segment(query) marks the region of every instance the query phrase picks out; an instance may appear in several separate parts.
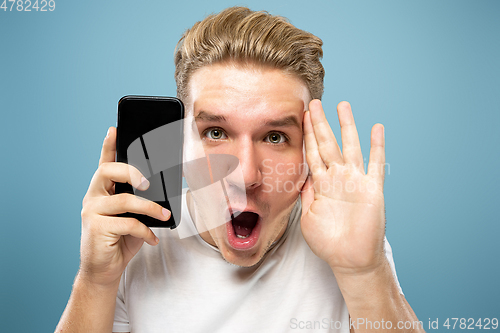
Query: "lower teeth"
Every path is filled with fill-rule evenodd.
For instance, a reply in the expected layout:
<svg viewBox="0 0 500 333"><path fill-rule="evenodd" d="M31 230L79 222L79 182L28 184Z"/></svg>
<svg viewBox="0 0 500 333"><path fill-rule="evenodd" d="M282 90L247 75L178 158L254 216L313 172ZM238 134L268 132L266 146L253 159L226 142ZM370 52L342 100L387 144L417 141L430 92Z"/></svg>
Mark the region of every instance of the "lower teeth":
<svg viewBox="0 0 500 333"><path fill-rule="evenodd" d="M237 234L236 235L237 237L241 239L244 239L249 237L249 235L245 236L244 236Z"/></svg>

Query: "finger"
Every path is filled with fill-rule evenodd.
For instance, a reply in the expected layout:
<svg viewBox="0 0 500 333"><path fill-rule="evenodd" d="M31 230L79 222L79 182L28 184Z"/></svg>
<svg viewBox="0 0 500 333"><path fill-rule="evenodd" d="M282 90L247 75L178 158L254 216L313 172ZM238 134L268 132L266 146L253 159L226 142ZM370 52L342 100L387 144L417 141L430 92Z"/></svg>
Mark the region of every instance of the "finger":
<svg viewBox="0 0 500 333"><path fill-rule="evenodd" d="M376 124L372 127L371 136L371 145L369 161L368 167L367 174L373 177L378 178L383 184L385 173L385 143L384 126L381 124Z"/></svg>
<svg viewBox="0 0 500 333"><path fill-rule="evenodd" d="M107 162L100 165L93 177L90 184L88 192L91 196L102 195L109 195L114 193L113 187L116 182L123 183L128 183L140 190L146 190L149 186L149 182L136 167L124 163L116 162Z"/></svg>
<svg viewBox="0 0 500 333"><path fill-rule="evenodd" d="M116 149L116 128L111 126L108 130L107 134L103 142L99 164L100 165L107 162L113 162L115 161Z"/></svg>
<svg viewBox="0 0 500 333"><path fill-rule="evenodd" d="M319 153L326 166L330 167L333 163L340 164L344 164L340 148L334 134L326 118L321 101L316 99L311 101L309 105L310 114L315 135L318 146Z"/></svg>
<svg viewBox="0 0 500 333"><path fill-rule="evenodd" d="M110 217L108 228L109 232L114 235L119 236L130 235L137 238L142 239L148 243L148 244L153 246L158 244L158 239L151 229L142 223L137 220L133 218Z"/></svg>
<svg viewBox="0 0 500 333"><path fill-rule="evenodd" d="M105 197L99 200L94 201L94 208L95 212L101 215L111 216L128 212L138 214L147 215L160 220L166 221L171 217L171 212L157 203L128 193L122 193L116 195Z"/></svg>
<svg viewBox="0 0 500 333"><path fill-rule="evenodd" d="M319 153L318 146L314 132L310 116L310 112L306 111L304 114L303 128L304 132L304 140L306 152L306 159L313 176L326 171L325 165Z"/></svg>
<svg viewBox="0 0 500 333"><path fill-rule="evenodd" d="M339 121L341 129L342 145L342 152L344 159L345 163L354 165L357 168L363 170L364 174L363 161L359 139L358 133L355 124L350 104L347 102L340 102L337 107Z"/></svg>

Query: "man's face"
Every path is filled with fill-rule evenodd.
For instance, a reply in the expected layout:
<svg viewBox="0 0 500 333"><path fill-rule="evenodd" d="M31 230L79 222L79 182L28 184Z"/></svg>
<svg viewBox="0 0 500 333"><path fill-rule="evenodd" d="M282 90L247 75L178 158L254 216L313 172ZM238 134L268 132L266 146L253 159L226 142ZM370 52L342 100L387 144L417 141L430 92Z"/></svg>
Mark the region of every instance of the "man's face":
<svg viewBox="0 0 500 333"><path fill-rule="evenodd" d="M302 126L303 114L311 98L306 86L301 80L280 70L251 65L243 67L234 63L223 63L202 67L191 76L189 87L189 98L185 103L188 116L193 116L193 124L186 123L186 157L193 159L203 150L204 154L226 154L235 156L239 161L240 182L228 176L224 182L224 194L220 194L194 191L188 195L188 206L202 238L219 249L225 260L236 265L248 267L258 263L270 247L285 231L290 213L296 201L307 174L303 151L303 137ZM185 176L190 187L190 177L196 177L196 170L185 169ZM225 212L220 207L229 207ZM220 201L227 201L226 206ZM192 144L197 140L200 144Z"/></svg>

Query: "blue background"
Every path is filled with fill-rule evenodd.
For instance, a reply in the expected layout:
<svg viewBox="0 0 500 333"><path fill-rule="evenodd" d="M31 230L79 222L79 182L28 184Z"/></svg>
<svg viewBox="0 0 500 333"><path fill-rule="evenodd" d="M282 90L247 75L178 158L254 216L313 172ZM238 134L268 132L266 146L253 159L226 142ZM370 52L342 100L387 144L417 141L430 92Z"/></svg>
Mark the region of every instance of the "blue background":
<svg viewBox="0 0 500 333"><path fill-rule="evenodd" d="M175 95L173 56L174 48L183 31L208 14L236 4L288 17L298 27L318 35L324 42L324 65L326 69L324 104L336 136L340 134L336 112L337 103L345 99L352 104L364 155L368 159L370 129L375 122L382 122L386 127L387 158L391 171L386 177L387 236L392 245L399 279L408 301L428 331L429 318L442 322L448 317L471 318L500 317L499 175L500 115L500 2L480 0L454 1L290 1L115 1L58 1L54 12L0 12L0 56L1 164L0 301L0 330L4 332L46 332L54 330L68 300L79 262L80 220L81 203L98 162L102 142L108 127L115 125L117 102L125 94Z"/></svg>

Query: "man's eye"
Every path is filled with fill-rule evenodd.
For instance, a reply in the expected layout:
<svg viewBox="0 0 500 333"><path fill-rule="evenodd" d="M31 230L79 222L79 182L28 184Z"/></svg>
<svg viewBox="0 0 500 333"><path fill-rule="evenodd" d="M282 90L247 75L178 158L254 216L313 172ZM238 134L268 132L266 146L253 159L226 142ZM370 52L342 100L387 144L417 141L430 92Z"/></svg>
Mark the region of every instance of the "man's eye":
<svg viewBox="0 0 500 333"><path fill-rule="evenodd" d="M278 144L283 143L286 141L286 137L282 134L280 133L274 132L269 134L268 135L266 139L267 139L267 141L273 144Z"/></svg>
<svg viewBox="0 0 500 333"><path fill-rule="evenodd" d="M211 129L205 133L205 136L209 138L210 139L215 140L224 139L225 137L225 135L223 131L219 129Z"/></svg>

